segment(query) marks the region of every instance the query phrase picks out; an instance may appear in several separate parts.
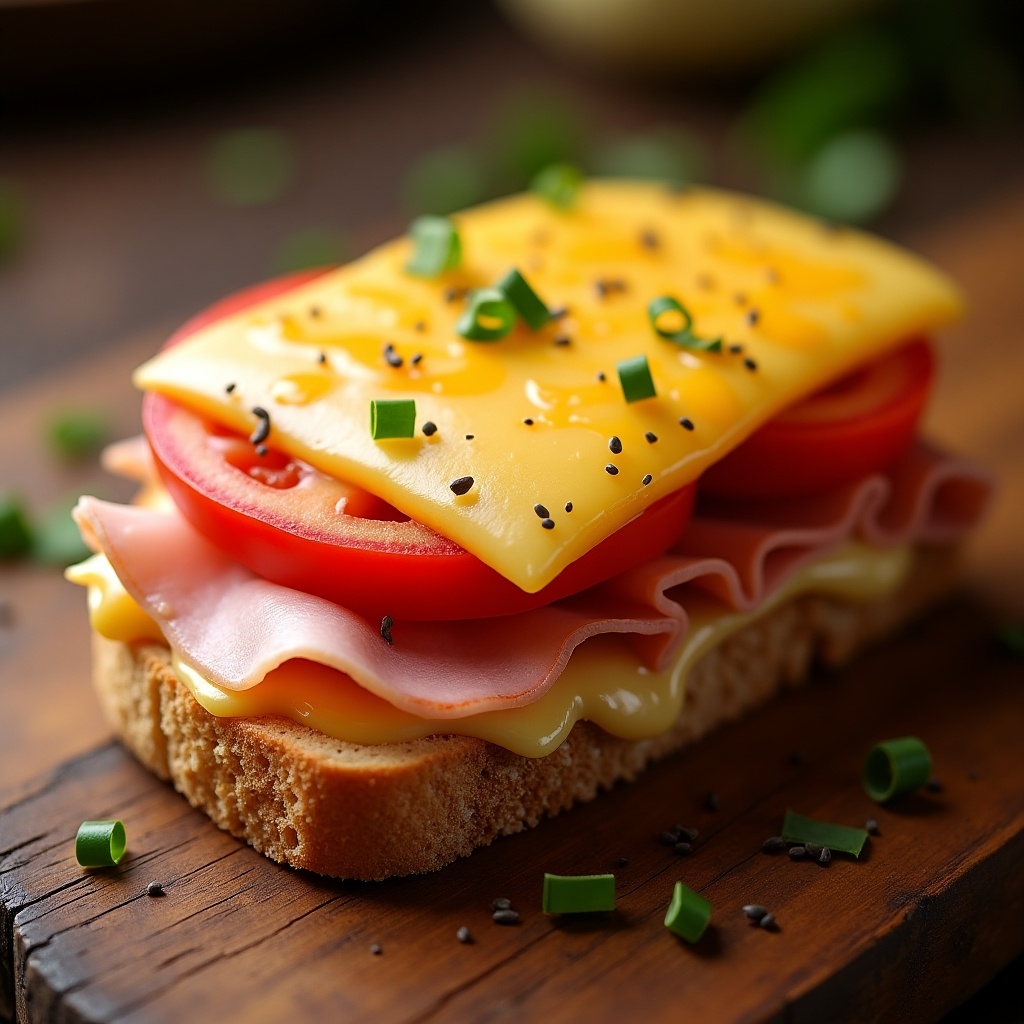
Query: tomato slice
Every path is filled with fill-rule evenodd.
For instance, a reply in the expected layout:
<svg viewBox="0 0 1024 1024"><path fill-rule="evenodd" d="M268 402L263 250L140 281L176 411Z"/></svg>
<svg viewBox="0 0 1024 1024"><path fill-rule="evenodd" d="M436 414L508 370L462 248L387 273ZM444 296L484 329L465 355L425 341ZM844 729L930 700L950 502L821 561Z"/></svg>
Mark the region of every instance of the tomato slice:
<svg viewBox="0 0 1024 1024"><path fill-rule="evenodd" d="M551 584L534 594L525 593L473 555L427 527L401 516L394 508L361 489L327 476L302 461L271 449L261 458L245 437L227 433L195 413L158 394L149 393L143 402L143 425L164 484L186 518L221 549L266 579L323 597L366 615L422 620L478 618L524 611L577 592L666 551L688 524L696 491L693 485L665 497L565 569Z"/></svg>
<svg viewBox="0 0 1024 1024"><path fill-rule="evenodd" d="M929 343L916 339L883 358L848 375L803 400L763 426L701 477L702 492L739 497L757 498L799 495L852 482L890 466L910 446L926 403L934 375L934 358Z"/></svg>
<svg viewBox="0 0 1024 1024"><path fill-rule="evenodd" d="M162 479L179 509L197 529L228 554L266 579L328 599L370 617L421 620L469 619L517 613L571 595L665 552L679 537L691 518L696 487L692 484L660 500L566 568L555 580L538 592L529 595L454 542L405 517L387 503L356 486L331 478L302 461L270 448L260 457L251 442L161 395L148 392L143 401L143 426ZM303 274L273 281L229 298L185 324L167 343L175 345L204 324L305 282L316 274Z"/></svg>

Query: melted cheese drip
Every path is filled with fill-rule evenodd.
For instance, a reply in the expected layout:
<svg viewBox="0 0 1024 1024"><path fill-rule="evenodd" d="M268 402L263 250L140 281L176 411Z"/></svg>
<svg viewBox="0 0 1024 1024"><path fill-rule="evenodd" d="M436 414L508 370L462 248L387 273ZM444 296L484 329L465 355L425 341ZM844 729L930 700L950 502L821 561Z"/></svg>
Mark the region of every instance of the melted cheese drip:
<svg viewBox="0 0 1024 1024"><path fill-rule="evenodd" d="M568 565L658 499L689 482L779 410L909 336L949 322L959 313L959 296L948 280L916 258L853 230L830 231L816 221L738 195L697 189L678 195L652 184L591 183L570 212L557 211L531 195L513 197L456 216L463 245L462 265L436 280L420 280L404 271L411 243L400 239L333 273L204 328L138 370L136 384L160 391L245 434L252 430L254 405L270 411L272 444L341 479L354 481L470 551L527 592L540 590ZM445 293L493 284L515 265L550 307L568 307L568 314L534 332L521 323L497 344L465 341L454 330L465 303ZM660 294L674 295L692 311L696 335L726 339L721 355L685 350L657 336L647 319L647 303ZM415 399L417 430L429 419L439 426L434 436L374 442L369 431L370 401L382 398ZM617 378L616 364L641 353L647 356L658 395L627 405ZM476 481L469 493L456 497L448 484L467 475ZM533 507L548 507L556 527L543 529ZM405 362L390 367L383 351L389 343ZM611 436L621 438L621 455L608 451ZM643 245L643 233L654 233L658 245ZM681 416L693 420L693 432L680 427Z"/></svg>
<svg viewBox="0 0 1024 1024"><path fill-rule="evenodd" d="M257 687L241 692L221 690L175 655L171 657L178 677L205 709L218 717L282 716L341 740L363 744L398 742L445 732L481 738L528 757L544 756L560 746L577 720L588 719L615 736L635 740L653 737L669 729L682 710L687 676L696 662L731 636L790 600L808 593L836 596L851 600L876 600L895 590L905 578L912 558L910 548L879 550L858 542L850 542L792 576L753 613L739 613L691 587L685 598L691 628L673 665L659 673L643 666L625 635L609 634L591 638L575 649L565 669L546 694L529 706L475 715L439 723L399 710L335 670L309 661L291 661L272 671ZM89 587L90 617L94 630L113 640L160 639L157 627L126 592L104 556L97 555L67 571L68 579Z"/></svg>

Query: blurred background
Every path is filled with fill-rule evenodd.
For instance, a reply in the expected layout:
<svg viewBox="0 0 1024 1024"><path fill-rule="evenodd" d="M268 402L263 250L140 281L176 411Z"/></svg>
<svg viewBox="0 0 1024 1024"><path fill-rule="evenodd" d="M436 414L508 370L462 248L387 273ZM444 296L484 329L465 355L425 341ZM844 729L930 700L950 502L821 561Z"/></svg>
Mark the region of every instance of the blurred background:
<svg viewBox="0 0 1024 1024"><path fill-rule="evenodd" d="M752 0L437 0L432 4L384 0L0 0L0 394L63 362L145 329L168 330L222 294L288 269L345 260L397 233L419 212L442 212L523 187L544 164L567 158L592 173L651 176L751 189L839 221L863 223L898 239L1019 179L1024 163L1024 4L1017 0Z"/></svg>

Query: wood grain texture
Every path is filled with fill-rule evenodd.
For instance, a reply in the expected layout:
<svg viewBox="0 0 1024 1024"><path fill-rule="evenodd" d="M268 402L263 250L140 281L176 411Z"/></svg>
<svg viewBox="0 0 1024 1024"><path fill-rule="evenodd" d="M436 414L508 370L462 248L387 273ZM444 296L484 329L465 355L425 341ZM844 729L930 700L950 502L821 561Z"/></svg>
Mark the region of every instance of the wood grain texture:
<svg viewBox="0 0 1024 1024"><path fill-rule="evenodd" d="M647 1017L739 1021L869 1019L933 1020L966 997L1023 947L1022 757L1024 669L993 646L991 614L1024 616L1024 552L1018 523L1024 503L1023 290L1019 286L1020 240L1024 235L1024 191L997 197L917 242L968 288L974 307L965 325L941 340L945 367L930 420L930 433L985 460L1002 478L992 516L972 544L966 574L977 597L860 661L842 677L791 695L597 802L428 877L364 886L329 882L276 867L220 832L111 744L88 686L88 635L80 592L54 573L26 567L0 569L0 597L13 616L0 632L0 1017L40 1020L314 1019L329 1014L354 1020L486 1020L512 1013L566 1020ZM155 332L0 403L0 479L40 505L81 484L80 476L53 465L41 448L39 424L46 411L84 393L111 407L127 432L138 419L126 374L163 333ZM827 870L757 853L787 807L855 825L874 812L884 831L862 863L837 861ZM866 745L911 730L931 744L945 789L875 813L856 781ZM595 921L559 922L538 913L541 872L617 871L620 909ZM84 874L73 864L73 832L82 818L121 815L129 826L130 855L118 871ZM697 948L684 947L659 922L677 877L704 892L716 907L714 930ZM703 833L694 857L680 862L654 837L676 819L695 824ZM737 909L750 899L770 904L783 926L777 935L750 928ZM496 895L508 895L524 915L518 928L492 925L487 904ZM722 794L717 816L701 811L701 796L712 787ZM164 899L149 899L142 890L154 877L168 885ZM467 947L453 937L464 923L478 939ZM806 755L799 768L787 759L796 746Z"/></svg>
<svg viewBox="0 0 1024 1024"><path fill-rule="evenodd" d="M346 1020L487 1020L508 1012L557 1020L625 1020L638 1007L651 1020L678 1020L680 992L695 1020L933 1020L984 982L1024 944L1024 761L1019 757L1024 708L1021 668L993 643L990 618L970 602L960 602L837 676L779 699L763 713L722 731L628 787L433 875L366 885L335 882L279 868L217 830L112 744L65 764L30 787L0 815L4 954L11 960L6 1001L23 1021L133 1021L310 1019L327 1008ZM785 808L855 825L876 816L882 832L859 862L836 858L828 869L758 852L762 838L778 832ZM911 732L927 738L944 788L876 808L861 790L858 767L876 738ZM579 921L546 917L538 910L543 871L566 873L616 871L619 909ZM73 833L83 815L120 816L128 823L130 854L117 870L84 872L73 861ZM677 878L702 892L715 906L712 930L692 949L665 931L661 919ZM657 841L660 830L677 819L702 830L694 855L683 860ZM751 927L739 909L751 900L770 906L781 924L778 934ZM502 927L489 921L489 901L507 895L523 916L520 926ZM712 814L701 805L709 788L720 794L721 810ZM163 882L167 895L150 899L143 889L153 879ZM462 946L454 936L466 924L477 941Z"/></svg>

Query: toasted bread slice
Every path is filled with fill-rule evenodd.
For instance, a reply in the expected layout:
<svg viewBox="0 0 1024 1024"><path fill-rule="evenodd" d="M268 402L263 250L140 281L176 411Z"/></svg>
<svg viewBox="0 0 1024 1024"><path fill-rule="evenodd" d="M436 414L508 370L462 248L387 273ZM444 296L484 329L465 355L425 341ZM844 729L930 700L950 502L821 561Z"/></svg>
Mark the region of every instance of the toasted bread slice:
<svg viewBox="0 0 1024 1024"><path fill-rule="evenodd" d="M447 735L377 746L346 743L282 718L220 719L203 709L173 672L168 649L154 644L127 645L95 636L95 681L106 715L128 748L156 775L169 781L217 824L276 861L328 875L365 880L432 871L504 835L515 833L596 794L619 780L634 780L651 761L662 758L771 698L780 688L805 682L815 661L839 666L867 644L893 632L950 590L954 576L954 556L950 549L918 550L910 576L898 591L878 602L853 602L817 596L804 596L765 614L705 656L689 674L683 711L669 732L643 742L617 739L588 722L578 722L561 748L543 758L526 758L479 739Z"/></svg>

